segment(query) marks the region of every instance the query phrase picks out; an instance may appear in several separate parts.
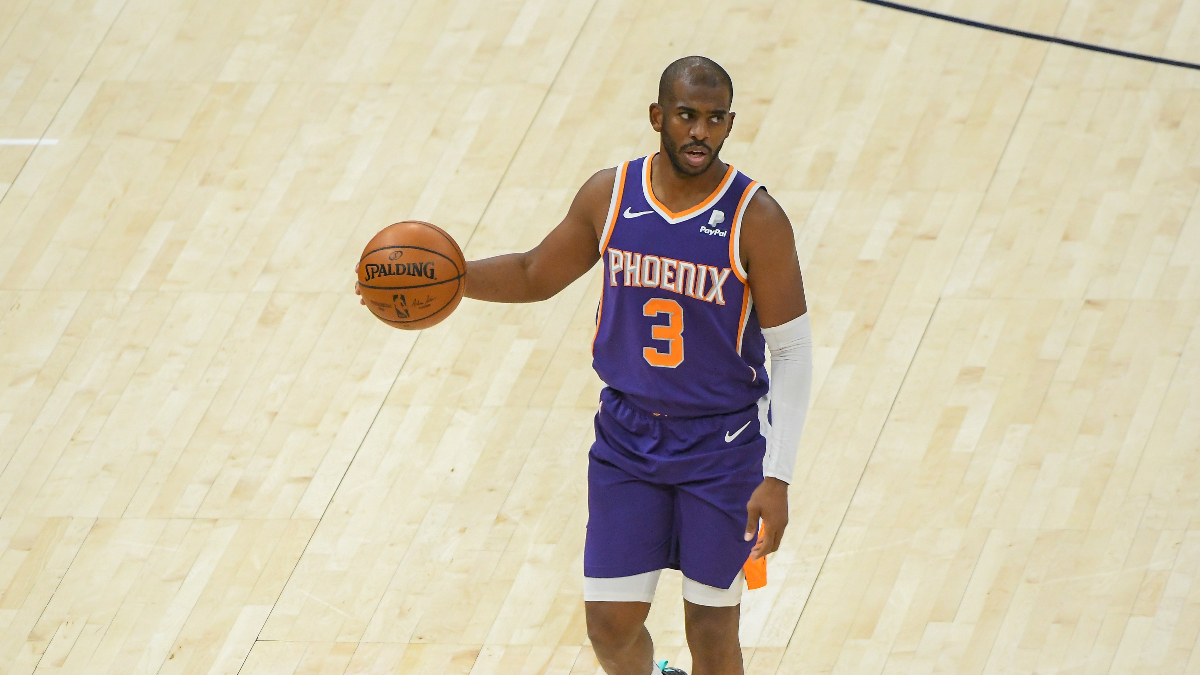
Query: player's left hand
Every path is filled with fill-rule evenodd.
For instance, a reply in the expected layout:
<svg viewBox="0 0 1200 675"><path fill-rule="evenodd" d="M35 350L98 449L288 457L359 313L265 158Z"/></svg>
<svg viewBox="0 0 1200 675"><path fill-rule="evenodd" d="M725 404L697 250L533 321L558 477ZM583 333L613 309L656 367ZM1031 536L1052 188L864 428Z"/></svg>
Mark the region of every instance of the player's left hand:
<svg viewBox="0 0 1200 675"><path fill-rule="evenodd" d="M744 540L749 541L756 535L760 518L763 526L763 535L752 549L750 556L752 560L762 558L778 549L788 522L788 503L787 494L788 484L775 478L767 477L754 491L747 505L748 515Z"/></svg>
<svg viewBox="0 0 1200 675"><path fill-rule="evenodd" d="M361 296L361 288L360 284L357 280L357 264L355 267L356 282L355 283L355 292L360 298L360 305L366 305L365 300Z"/></svg>

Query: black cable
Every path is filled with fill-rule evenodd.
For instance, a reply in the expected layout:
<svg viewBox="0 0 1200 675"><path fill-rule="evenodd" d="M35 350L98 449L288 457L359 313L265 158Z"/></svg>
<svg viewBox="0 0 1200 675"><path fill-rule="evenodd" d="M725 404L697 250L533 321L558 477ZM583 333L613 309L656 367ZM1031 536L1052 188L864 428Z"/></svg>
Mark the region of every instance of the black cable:
<svg viewBox="0 0 1200 675"><path fill-rule="evenodd" d="M1200 71L1200 63L1194 63L1174 60L1143 54L1108 48L1097 45L1079 42L1049 35L1038 34L980 22L882 0L860 0L863 2L940 20L1025 38L1047 42L1160 64L1192 69Z"/></svg>

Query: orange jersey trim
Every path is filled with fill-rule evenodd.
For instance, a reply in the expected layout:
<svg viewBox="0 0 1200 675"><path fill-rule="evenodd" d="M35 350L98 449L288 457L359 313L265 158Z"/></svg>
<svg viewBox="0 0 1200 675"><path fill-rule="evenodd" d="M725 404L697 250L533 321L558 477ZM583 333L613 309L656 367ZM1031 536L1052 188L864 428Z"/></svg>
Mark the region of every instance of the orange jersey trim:
<svg viewBox="0 0 1200 675"><path fill-rule="evenodd" d="M600 244L599 250L602 256L606 249L620 213L620 203L622 202L626 176L629 162L623 162L616 174L616 183L609 211L602 234L602 240Z"/></svg>
<svg viewBox="0 0 1200 675"><path fill-rule="evenodd" d="M720 197L736 172L732 165L727 165L726 173L714 191L700 203L686 210L676 213L671 211L656 198L652 185L652 162L657 153L646 159L645 184L645 193L649 200L671 220L676 220L686 217L709 207Z"/></svg>
<svg viewBox="0 0 1200 675"><path fill-rule="evenodd" d="M729 247L730 267L733 273L744 287L742 308L738 326L738 332L736 342L736 350L740 356L747 320L747 315L752 304L751 294L746 277L741 272L742 267L740 259L740 240L742 219L749 201L759 185L756 181L752 181L745 189L739 201L729 233Z"/></svg>
<svg viewBox="0 0 1200 675"><path fill-rule="evenodd" d="M742 264L740 258L740 240L742 220L750 198L756 191L759 184L753 180L745 189L739 201L729 233L729 249L730 265L734 274L742 283L746 283L747 277L742 274Z"/></svg>
<svg viewBox="0 0 1200 675"><path fill-rule="evenodd" d="M743 291L743 300L741 312L739 320L739 325L736 346L736 350L739 355L741 354L742 346L746 324L747 315L751 304L751 296L748 286Z"/></svg>
<svg viewBox="0 0 1200 675"><path fill-rule="evenodd" d="M601 257L602 275L602 290L598 307L591 351L594 355L594 346L597 336L602 314L606 282L608 275L608 264L604 256L619 216L626 176L629 161L623 163L617 172L614 193L607 218L599 251Z"/></svg>

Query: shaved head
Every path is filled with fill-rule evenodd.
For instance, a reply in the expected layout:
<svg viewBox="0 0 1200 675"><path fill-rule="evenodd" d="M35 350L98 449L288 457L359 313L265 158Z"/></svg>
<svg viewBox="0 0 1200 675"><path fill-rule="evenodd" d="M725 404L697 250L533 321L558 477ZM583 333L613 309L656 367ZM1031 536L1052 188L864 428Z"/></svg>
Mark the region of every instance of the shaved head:
<svg viewBox="0 0 1200 675"><path fill-rule="evenodd" d="M663 71L659 85L658 101L649 105L650 122L655 131L660 133L660 145L663 157L669 160L675 174L681 177L696 177L705 175L714 164L721 173L726 165L719 162L718 155L732 128L735 115L732 111L733 86L730 76L720 65L708 58L701 56L689 56L674 61Z"/></svg>
<svg viewBox="0 0 1200 675"><path fill-rule="evenodd" d="M733 98L733 86L731 78L721 66L711 59L701 56L687 56L672 62L663 72L660 78L658 96L658 103L665 107L668 101L673 100L676 83L713 88L725 88L728 92L730 106Z"/></svg>

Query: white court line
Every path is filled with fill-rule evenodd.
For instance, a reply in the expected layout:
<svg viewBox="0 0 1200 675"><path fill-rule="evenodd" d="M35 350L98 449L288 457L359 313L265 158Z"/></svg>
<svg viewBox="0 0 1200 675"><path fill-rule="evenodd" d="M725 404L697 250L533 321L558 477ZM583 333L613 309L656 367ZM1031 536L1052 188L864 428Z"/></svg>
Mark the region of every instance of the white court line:
<svg viewBox="0 0 1200 675"><path fill-rule="evenodd" d="M58 145L58 139L34 138L0 138L0 146L25 146L48 145Z"/></svg>

